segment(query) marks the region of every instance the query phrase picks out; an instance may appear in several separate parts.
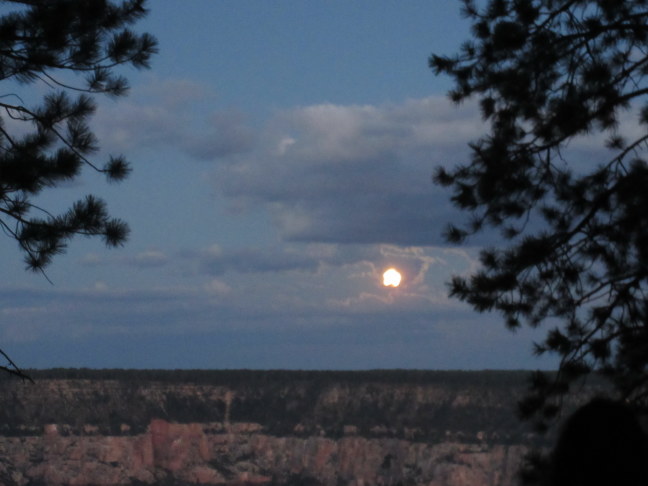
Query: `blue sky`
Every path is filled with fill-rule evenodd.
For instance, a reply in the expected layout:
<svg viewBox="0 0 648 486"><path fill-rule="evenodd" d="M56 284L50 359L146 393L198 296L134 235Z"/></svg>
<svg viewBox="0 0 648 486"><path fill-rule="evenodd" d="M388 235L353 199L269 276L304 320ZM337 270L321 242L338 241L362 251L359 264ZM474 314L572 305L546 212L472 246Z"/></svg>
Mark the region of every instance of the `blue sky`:
<svg viewBox="0 0 648 486"><path fill-rule="evenodd" d="M480 315L447 296L445 284L452 275L477 269L476 247L448 247L439 235L447 222L463 217L450 207L447 195L430 182L434 166L465 161L468 143L487 130L471 102L456 108L445 97L450 80L435 77L426 64L430 53L454 53L469 33L457 0L417 1L306 1L196 0L189 2L154 0L149 16L137 27L157 36L161 48L148 71L126 71L133 88L127 98L102 99L92 124L103 148L96 158L122 153L133 163L133 173L123 184L109 185L98 175L87 171L80 180L42 195L40 204L57 211L89 192L105 198L112 214L128 221L133 232L125 247L107 251L99 241L78 239L46 272L53 285L38 274L26 273L14 241L1 239L0 343L20 365L28 367L270 368L313 369L422 368L435 369L532 368L549 366L552 362L531 357L532 332L509 333L495 315ZM382 287L380 276L391 265L403 272L403 284L395 289ZM45 87L21 88L36 101Z"/></svg>

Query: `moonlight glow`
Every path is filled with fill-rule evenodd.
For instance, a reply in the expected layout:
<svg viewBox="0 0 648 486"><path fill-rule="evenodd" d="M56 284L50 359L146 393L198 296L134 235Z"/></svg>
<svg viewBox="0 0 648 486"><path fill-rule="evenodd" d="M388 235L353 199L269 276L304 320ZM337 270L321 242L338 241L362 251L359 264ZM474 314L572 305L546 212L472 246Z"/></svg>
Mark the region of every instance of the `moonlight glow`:
<svg viewBox="0 0 648 486"><path fill-rule="evenodd" d="M401 275L396 269L390 268L384 272L383 277L383 285L391 287L398 287L401 281Z"/></svg>

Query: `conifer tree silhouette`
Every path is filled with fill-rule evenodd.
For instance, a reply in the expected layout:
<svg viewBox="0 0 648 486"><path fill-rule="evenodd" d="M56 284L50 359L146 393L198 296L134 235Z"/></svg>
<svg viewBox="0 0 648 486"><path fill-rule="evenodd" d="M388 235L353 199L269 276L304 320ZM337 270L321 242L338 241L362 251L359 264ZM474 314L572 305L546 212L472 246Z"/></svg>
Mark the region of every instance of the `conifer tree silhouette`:
<svg viewBox="0 0 648 486"><path fill-rule="evenodd" d="M124 95L128 88L127 80L114 71L119 65L129 64L138 68L148 67L149 59L156 50L156 40L148 34L137 35L127 27L145 15L144 0L130 0L115 4L105 1L62 0L50 1L14 1L2 2L24 7L0 17L0 80L4 81L7 90L0 97L0 225L5 233L17 241L30 269L41 270L49 264L54 256L64 251L68 240L76 235L100 236L108 246L120 245L125 239L129 229L124 222L109 217L104 202L91 195L79 200L65 214L55 215L33 203L33 198L46 188L51 188L78 176L84 165L106 175L110 181L120 181L128 174L129 166L123 156L113 156L102 167L89 158L98 148L96 138L86 123L96 107L91 96L100 93L115 96ZM8 90L10 80L21 84L40 83L50 89L39 105L30 104ZM82 78L79 85L69 85L65 73L76 73Z"/></svg>
<svg viewBox="0 0 648 486"><path fill-rule="evenodd" d="M94 95L101 94L115 97L124 95L128 89L127 79L116 71L123 65L146 68L152 55L156 52L156 41L150 34L136 34L129 27L146 14L145 0L127 0L116 2L105 0L5 0L0 3L5 13L0 19L0 76L4 89L0 94L0 227L5 234L16 241L28 269L43 272L55 256L64 252L70 239L78 235L101 238L108 247L122 244L127 237L128 227L126 223L109 215L104 201L91 194L81 198L62 214L56 214L34 202L34 198L47 189L52 189L79 176L83 167L90 168L106 176L109 181L120 181L126 177L130 169L126 159L120 155L111 156L106 162L99 163L91 158L98 148L97 139L88 126L88 119L95 110ZM36 83L48 91L38 103L25 100L15 92L16 87ZM18 369L5 354L8 361L7 371Z"/></svg>
<svg viewBox="0 0 648 486"><path fill-rule="evenodd" d="M500 245L480 251L481 269L469 277L454 277L450 284L451 294L473 306L479 312L498 311L508 327L551 325L543 340L535 345L536 354L553 353L561 359L557 375L534 374L530 392L520 405L520 413L543 429L557 413L570 386L592 373L603 375L613 383L617 397L648 409L648 165L645 158L648 141L648 3L644 0L490 0L479 9L472 0L463 0L463 11L472 24L472 36L455 56L432 55L429 62L435 73L449 75L455 81L450 96L457 103L476 96L490 131L471 145L471 160L459 166L437 168L434 181L451 189L453 203L472 218L464 225L449 225L446 235L449 242L456 244L488 227L498 229L502 236ZM606 142L596 163L570 151L569 143L582 136ZM621 116L631 119L631 125L620 126Z"/></svg>

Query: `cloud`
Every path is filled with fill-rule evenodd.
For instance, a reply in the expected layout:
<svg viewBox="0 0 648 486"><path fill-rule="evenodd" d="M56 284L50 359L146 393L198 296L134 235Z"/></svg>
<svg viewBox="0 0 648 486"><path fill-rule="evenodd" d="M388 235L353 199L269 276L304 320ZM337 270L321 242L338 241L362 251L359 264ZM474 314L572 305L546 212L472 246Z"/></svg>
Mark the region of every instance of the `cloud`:
<svg viewBox="0 0 648 486"><path fill-rule="evenodd" d="M467 105L459 109L443 97L412 99L396 104L372 105L340 105L325 103L279 111L255 131L247 124L245 115L235 109L204 109L215 104L217 97L203 86L187 80L161 80L151 77L145 88L134 89L133 96L112 106L102 105L97 116L97 131L103 146L130 153L140 150L167 148L195 160L210 161L214 167L213 180L218 193L234 211L262 207L268 211L283 240L297 242L387 244L427 246L443 244L441 233L447 222L466 217L451 206L448 193L432 184L431 176L434 166L464 162L468 156L467 142L483 135L486 129L475 106Z"/></svg>
<svg viewBox="0 0 648 486"><path fill-rule="evenodd" d="M358 275L348 269L358 265L369 265L372 269L363 275L377 281L387 267L395 266L404 274L407 281L419 285L424 284L426 280L425 275L433 265L450 268L457 273L475 268L475 257L468 252L445 248L427 247L403 247L391 245L364 245L358 244L346 245L324 244L303 244L293 243L277 246L251 247L224 249L217 245L197 251L185 251L182 256L197 263L200 273L215 276L227 274L251 274L300 272L313 274L322 272L324 267L344 269L352 278Z"/></svg>
<svg viewBox="0 0 648 486"><path fill-rule="evenodd" d="M165 253L158 250L146 250L148 251L141 252L137 254L132 258L127 260L132 264L138 267L155 267L165 265L169 260L168 256Z"/></svg>
<svg viewBox="0 0 648 486"><path fill-rule="evenodd" d="M214 246L190 253L177 254L169 259L176 264L171 268L194 268L186 280L168 279L142 290L137 278L122 277L118 280L89 279L83 287L75 289L24 289L0 288L0 338L12 342L47 338L53 336L70 336L134 334L169 335L185 332L212 332L229 329L293 329L353 325L363 326L390 318L405 321L411 317L418 323L421 316L461 308L461 304L448 300L443 284L450 274L465 271L474 263L472 257L441 248L405 248L389 245L288 244L281 247L230 249ZM404 282L395 293L381 286L381 274L389 266L395 266L403 272ZM138 255L144 259L163 260L169 257L152 250ZM104 260L103 263L131 265L132 257L118 260Z"/></svg>
<svg viewBox="0 0 648 486"><path fill-rule="evenodd" d="M144 290L128 287L128 283L99 285L94 280L81 289L22 289L0 288L0 341L23 364L31 366L81 366L85 363L73 349L92 349L93 366L296 367L311 368L501 366L521 366L518 356L529 356L526 337L512 337L492 316L476 319L468 307L447 297L443 284L450 274L466 272L476 263L470 252L442 248L383 245L288 244L284 247L248 248L243 252L217 246L181 255L184 267L191 258L199 271L191 274L184 287L172 282ZM389 266L397 266L405 276L402 288L388 289L381 285L380 274ZM178 360L169 362L169 352Z"/></svg>
<svg viewBox="0 0 648 486"><path fill-rule="evenodd" d="M421 99L410 99L397 104L369 105L340 105L325 103L300 107L279 112L269 120L249 150L219 159L214 176L214 183L219 194L227 200L232 210L243 211L247 208L266 208L284 241L309 243L390 244L405 246L425 246L446 245L442 233L448 223L468 222L470 215L455 208L450 201L450 191L434 185L431 180L433 169L440 165L451 167L468 162L470 158L469 143L487 135L490 126L482 120L475 102L456 107L445 98L433 96ZM571 167L592 167L592 161L605 162L612 153L602 147L604 141L581 137L572 141L565 150ZM477 246L503 243L497 230L486 229L469 241ZM637 138L636 109L621 115L621 133L630 132Z"/></svg>
<svg viewBox="0 0 648 486"><path fill-rule="evenodd" d="M113 151L132 153L141 150L165 148L178 151L194 159L211 160L246 151L254 144L254 133L246 124L244 116L240 111L228 108L224 109L205 110L203 106L216 104L216 96L210 89L199 83L182 79L169 79L163 80L149 76L144 84L134 88L130 96L115 103L102 103L93 123L102 147L108 147Z"/></svg>
<svg viewBox="0 0 648 486"><path fill-rule="evenodd" d="M205 285L205 289L210 293L217 295L223 295L227 294L231 292L231 287L224 282L218 279L212 279L209 283Z"/></svg>
<svg viewBox="0 0 648 486"><path fill-rule="evenodd" d="M317 259L305 253L287 248L238 248L225 251L221 250L215 250L213 247L205 251L200 252L200 264L202 271L212 275L221 275L227 272L248 273L260 273L290 271L294 270L307 271L315 271L319 263Z"/></svg>
<svg viewBox="0 0 648 486"><path fill-rule="evenodd" d="M141 269L146 268L161 267L166 265L171 262L171 258L165 252L155 249L151 249L142 251L130 256L122 255L119 256L107 254L99 255L95 253L89 253L82 256L78 261L83 266L122 265Z"/></svg>
<svg viewBox="0 0 648 486"><path fill-rule="evenodd" d="M272 329L297 332L304 327L311 329L351 325L363 327L394 319L419 323L422 316L449 310L459 305L438 292L440 280L456 267L455 263L444 261L445 249L401 249L396 247L374 246L363 249L347 246L298 245L282 253L276 250L261 249L242 252L212 248L194 256L203 264L202 273L194 274L186 287L162 285L144 290L94 281L79 289L52 290L0 288L0 338L5 342L20 342L46 339L56 336L66 336L72 339L88 336L113 335L139 335L172 336L185 333ZM392 265L402 269L405 275L404 286L395 293L382 287L380 276L385 267Z"/></svg>
<svg viewBox="0 0 648 486"><path fill-rule="evenodd" d="M287 326L291 321L285 317L291 313L309 316L313 323L328 319L345 321L355 314L375 315L384 312L423 312L442 309L463 308L461 304L448 298L445 283L454 274L464 274L476 266L475 256L468 252L442 248L401 247L392 245L371 245L287 244L278 248L266 248L224 249L216 246L184 255L188 259L193 259L197 274L217 278L215 287L210 280L204 287L220 295L228 294L227 306L235 304L240 295L240 305L245 307L244 314L256 307L261 314L274 308ZM388 267L396 267L404 275L400 288L391 292L382 285L382 274Z"/></svg>
<svg viewBox="0 0 648 486"><path fill-rule="evenodd" d="M192 134L186 134L181 143L183 150L194 158L202 160L211 160L247 151L252 146L254 139L252 130L245 125L245 118L241 113L235 110L228 110L212 113L205 122L203 131L198 131Z"/></svg>
<svg viewBox="0 0 648 486"><path fill-rule="evenodd" d="M430 179L433 167L442 163L455 163L467 157L467 143L483 133L484 127L475 108L471 106L458 109L443 98L432 97L385 105L342 105L324 104L302 107L279 113L268 122L254 150L219 161L214 178L219 193L228 200L233 209L240 210L261 205L268 209L282 237L287 241L333 243L391 244L424 246L442 244L440 234L445 223L457 217L448 200L448 194L433 185Z"/></svg>

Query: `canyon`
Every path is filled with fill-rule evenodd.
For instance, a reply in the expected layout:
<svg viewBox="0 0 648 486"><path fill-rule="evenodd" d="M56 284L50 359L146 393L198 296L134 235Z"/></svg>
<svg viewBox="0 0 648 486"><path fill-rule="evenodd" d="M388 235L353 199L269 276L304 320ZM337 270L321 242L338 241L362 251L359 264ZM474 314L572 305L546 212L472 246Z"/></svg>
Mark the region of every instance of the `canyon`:
<svg viewBox="0 0 648 486"><path fill-rule="evenodd" d="M517 483L517 473L528 446L539 441L528 425L516 419L516 403L526 389L527 372L486 371L478 372L383 370L358 372L221 370L32 370L33 384L10 377L0 379L0 483L7 486L87 486L166 485L369 486L511 486Z"/></svg>

